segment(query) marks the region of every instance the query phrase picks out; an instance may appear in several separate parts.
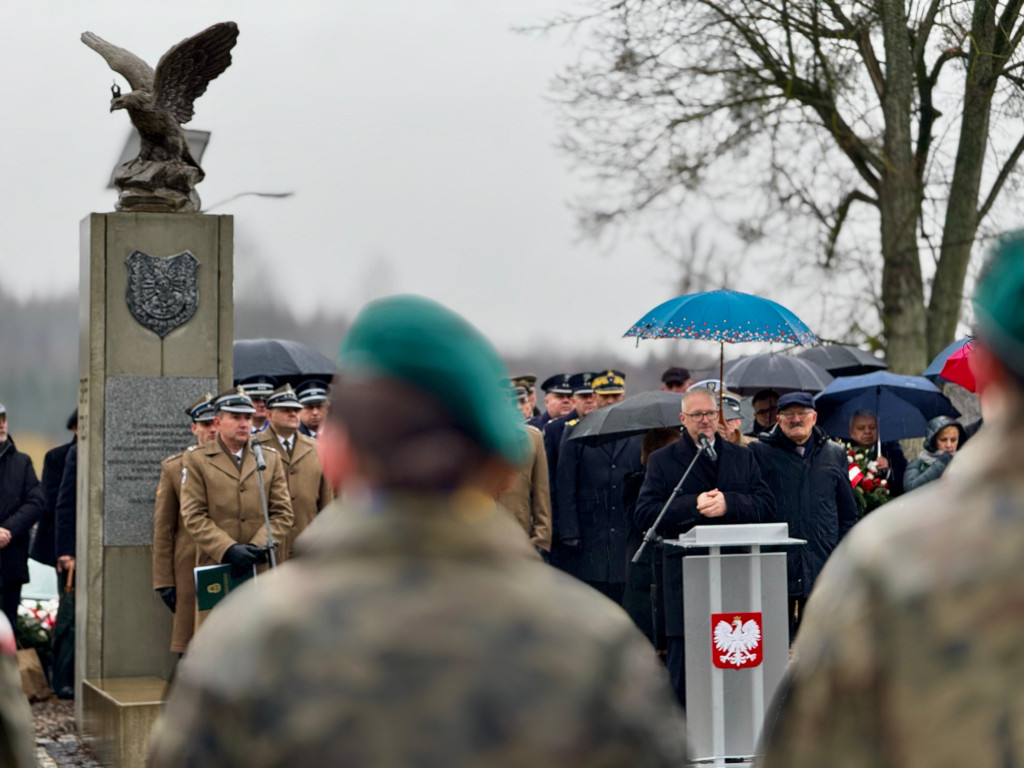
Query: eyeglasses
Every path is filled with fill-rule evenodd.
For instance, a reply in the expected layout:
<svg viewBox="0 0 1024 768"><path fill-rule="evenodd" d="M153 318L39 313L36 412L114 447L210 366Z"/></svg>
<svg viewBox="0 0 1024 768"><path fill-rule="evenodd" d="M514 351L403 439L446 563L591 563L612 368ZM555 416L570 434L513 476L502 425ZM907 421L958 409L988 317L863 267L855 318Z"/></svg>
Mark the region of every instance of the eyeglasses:
<svg viewBox="0 0 1024 768"><path fill-rule="evenodd" d="M765 416L771 413L777 413L777 408L774 406L770 406L770 407L759 409L754 412L756 416Z"/></svg>
<svg viewBox="0 0 1024 768"><path fill-rule="evenodd" d="M718 415L718 411L703 411L705 412L683 413L688 417L700 422L701 421L710 420L714 418Z"/></svg>
<svg viewBox="0 0 1024 768"><path fill-rule="evenodd" d="M780 418L789 420L793 420L798 418L802 418L814 412L814 410L812 409L803 408L805 409L797 409L787 410L779 414Z"/></svg>

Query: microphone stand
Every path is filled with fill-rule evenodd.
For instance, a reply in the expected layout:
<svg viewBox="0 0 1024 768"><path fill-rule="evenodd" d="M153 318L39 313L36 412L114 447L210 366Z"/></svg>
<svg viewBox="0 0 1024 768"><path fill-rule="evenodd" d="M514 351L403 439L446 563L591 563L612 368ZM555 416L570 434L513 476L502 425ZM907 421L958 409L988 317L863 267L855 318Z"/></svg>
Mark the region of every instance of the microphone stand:
<svg viewBox="0 0 1024 768"><path fill-rule="evenodd" d="M267 549L270 568L276 568L276 562L275 549L277 544L274 540L272 534L267 501L263 477L263 472L266 468L265 458L260 444L257 438L253 438L251 444L256 462L258 483L267 537Z"/></svg>
<svg viewBox="0 0 1024 768"><path fill-rule="evenodd" d="M638 563L645 549L649 543L659 538L656 532L659 525L666 514L669 507L675 498L700 457L710 446L710 442L701 442L693 459L668 498L654 522L645 534L642 543L631 560L632 563Z"/></svg>

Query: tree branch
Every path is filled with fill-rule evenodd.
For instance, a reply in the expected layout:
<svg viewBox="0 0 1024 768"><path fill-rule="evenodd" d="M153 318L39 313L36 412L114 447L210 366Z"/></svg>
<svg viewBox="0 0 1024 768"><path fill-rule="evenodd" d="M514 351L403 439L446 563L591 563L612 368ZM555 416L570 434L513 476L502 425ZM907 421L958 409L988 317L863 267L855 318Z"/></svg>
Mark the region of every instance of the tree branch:
<svg viewBox="0 0 1024 768"><path fill-rule="evenodd" d="M991 208L1001 191L1007 179L1015 167L1017 162L1024 151L1024 135L1022 135L1004 164L1001 169L982 205L978 210L977 221L980 224Z"/></svg>

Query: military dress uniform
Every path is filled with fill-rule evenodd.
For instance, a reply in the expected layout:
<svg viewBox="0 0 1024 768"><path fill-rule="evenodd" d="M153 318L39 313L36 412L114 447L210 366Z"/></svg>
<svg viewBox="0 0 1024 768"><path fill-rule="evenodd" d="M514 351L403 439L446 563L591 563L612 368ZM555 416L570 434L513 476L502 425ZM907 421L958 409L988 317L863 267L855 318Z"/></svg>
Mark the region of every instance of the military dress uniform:
<svg viewBox="0 0 1024 768"><path fill-rule="evenodd" d="M295 538L304 531L322 509L334 499L333 491L323 474L317 453L315 440L298 432L288 441L283 441L271 426L260 434L259 440L264 446L277 451L282 463L289 491L293 515L292 530L278 549L278 563L292 557ZM285 392L278 391L268 399L268 408L284 407L278 401L289 398L298 404L295 394L289 389ZM290 450L283 442L290 444Z"/></svg>
<svg viewBox="0 0 1024 768"><path fill-rule="evenodd" d="M182 452L162 460L154 510L153 566L153 588L157 590L168 587L175 588L176 600L170 646L171 652L184 653L195 629L195 602L194 569L196 562L196 550L194 542L181 520Z"/></svg>
<svg viewBox="0 0 1024 768"><path fill-rule="evenodd" d="M497 501L510 512L524 530L534 546L545 551L550 551L552 538L550 490L546 458L541 431L527 425L531 446L529 458L521 467L509 489Z"/></svg>

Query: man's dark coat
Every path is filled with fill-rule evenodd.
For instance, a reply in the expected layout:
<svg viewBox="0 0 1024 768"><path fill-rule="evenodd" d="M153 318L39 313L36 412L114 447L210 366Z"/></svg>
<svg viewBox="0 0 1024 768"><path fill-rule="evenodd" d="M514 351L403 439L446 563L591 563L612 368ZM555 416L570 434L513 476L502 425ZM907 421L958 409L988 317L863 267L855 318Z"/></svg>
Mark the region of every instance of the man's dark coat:
<svg viewBox="0 0 1024 768"><path fill-rule="evenodd" d="M29 580L28 557L29 535L32 527L41 515L44 507L43 492L28 456L16 450L13 440L9 438L0 447L0 527L10 530L12 538L8 545L0 550L0 584L8 585L25 583Z"/></svg>
<svg viewBox="0 0 1024 768"><path fill-rule="evenodd" d="M56 566L55 541L55 511L60 484L68 451L75 442L75 438L67 443L56 447L45 454L41 482L46 503L31 545L30 556L38 562L51 566Z"/></svg>
<svg viewBox="0 0 1024 768"><path fill-rule="evenodd" d="M750 447L775 498L776 521L788 523L790 537L807 540L806 545L788 550L789 594L795 597L805 597L809 595L817 577L831 553L844 535L859 520L858 510L849 479L846 453L840 445L829 440L819 428L815 427L810 455L800 456L794 443L776 426Z"/></svg>
<svg viewBox="0 0 1024 768"><path fill-rule="evenodd" d="M589 445L577 440L570 440L573 426L565 430L559 457L557 488L558 496L557 511L553 527L561 541L579 539L579 545L560 566L581 580L592 582L626 583L626 544L628 528L623 493L625 476L642 468L640 460L642 436L629 437L598 445Z"/></svg>

